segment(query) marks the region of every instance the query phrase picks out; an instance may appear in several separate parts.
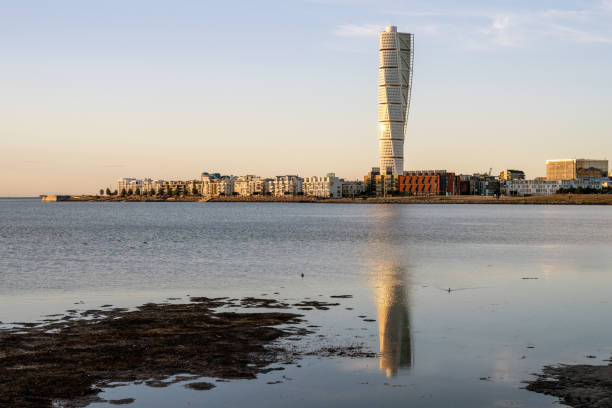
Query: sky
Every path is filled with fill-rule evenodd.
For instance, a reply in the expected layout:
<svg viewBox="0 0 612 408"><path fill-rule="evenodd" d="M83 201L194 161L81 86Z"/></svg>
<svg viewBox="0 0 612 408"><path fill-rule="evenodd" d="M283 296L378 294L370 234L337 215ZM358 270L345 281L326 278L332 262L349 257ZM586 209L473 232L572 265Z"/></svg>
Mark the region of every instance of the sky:
<svg viewBox="0 0 612 408"><path fill-rule="evenodd" d="M545 160L560 158L608 158L612 153L612 0L465 0L460 2L441 0L281 0L277 1L139 0L0 0L0 196L96 193L100 188L115 187L117 178L195 179L202 171L270 176L285 174L322 175L331 172L349 179L361 178L378 161L377 102L378 34L387 24L415 34L414 84L405 144L405 170L442 169L467 174L515 168L524 170L528 178L545 175Z"/></svg>

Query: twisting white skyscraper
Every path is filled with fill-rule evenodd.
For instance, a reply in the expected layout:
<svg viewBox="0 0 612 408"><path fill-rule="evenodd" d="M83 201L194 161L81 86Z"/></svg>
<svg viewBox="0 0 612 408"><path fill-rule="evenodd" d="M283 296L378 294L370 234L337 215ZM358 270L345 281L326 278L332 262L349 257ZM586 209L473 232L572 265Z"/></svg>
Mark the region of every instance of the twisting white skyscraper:
<svg viewBox="0 0 612 408"><path fill-rule="evenodd" d="M396 26L388 26L384 32L380 33L378 91L379 153L381 174L401 175L403 172L404 140L407 119L409 110L412 82L413 53L414 35L407 33L398 33Z"/></svg>

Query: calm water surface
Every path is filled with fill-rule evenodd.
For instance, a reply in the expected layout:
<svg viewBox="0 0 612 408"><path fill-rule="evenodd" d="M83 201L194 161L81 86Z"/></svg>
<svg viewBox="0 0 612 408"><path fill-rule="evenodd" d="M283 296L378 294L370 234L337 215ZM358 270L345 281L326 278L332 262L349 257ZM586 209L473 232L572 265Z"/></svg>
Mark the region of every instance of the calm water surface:
<svg viewBox="0 0 612 408"><path fill-rule="evenodd" d="M346 407L394 406L445 407L558 407L554 399L523 390L521 382L544 365L555 363L602 363L612 355L612 327L609 323L612 280L612 207L469 205L373 205L245 203L42 203L36 200L0 200L0 322L40 320L42 315L74 308L90 309L109 302L116 306L133 306L170 297L205 296L267 296L289 300L307 297L328 300L330 295L351 294L353 299L341 299L342 306L328 311L305 312L310 323L322 326L319 333L304 340L311 346L363 342L382 355L375 359L310 358L253 380L230 381L205 392L187 390L179 384L160 389L137 385L110 389L100 396L109 399L136 397L133 407L186 407L260 405L283 407L339 406ZM359 314L377 321L368 323Z"/></svg>

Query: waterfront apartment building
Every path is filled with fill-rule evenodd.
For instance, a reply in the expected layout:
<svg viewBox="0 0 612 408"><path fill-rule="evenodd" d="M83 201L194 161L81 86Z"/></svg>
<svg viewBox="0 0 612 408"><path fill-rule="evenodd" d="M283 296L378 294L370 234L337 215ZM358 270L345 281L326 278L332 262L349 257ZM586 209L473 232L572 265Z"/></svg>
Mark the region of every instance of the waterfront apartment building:
<svg viewBox="0 0 612 408"><path fill-rule="evenodd" d="M400 175L395 175L389 174L385 175L381 174L376 176L374 182L375 190L374 192L377 197L384 197L397 195L399 191L399 181Z"/></svg>
<svg viewBox="0 0 612 408"><path fill-rule="evenodd" d="M277 176L273 179L267 182L267 188L271 195L278 196L292 195L294 196L303 193L303 179L296 175L286 175L284 176Z"/></svg>
<svg viewBox="0 0 612 408"><path fill-rule="evenodd" d="M148 178L143 179L127 178L118 179L117 190L120 195L124 191L127 193L132 192L132 194L151 195L166 194L192 195L193 194L199 195L201 188L201 180L186 180L188 181L176 180L171 181L163 180L155 180Z"/></svg>
<svg viewBox="0 0 612 408"><path fill-rule="evenodd" d="M234 185L236 178L235 176L223 176L218 173L210 173L204 172L201 176L201 195L205 197L232 196L234 192Z"/></svg>
<svg viewBox="0 0 612 408"><path fill-rule="evenodd" d="M302 187L304 196L310 196L324 198L342 198L343 180L336 177L334 173L330 173L323 177L319 177L315 176L311 177L307 177L303 180Z"/></svg>
<svg viewBox="0 0 612 408"><path fill-rule="evenodd" d="M342 197L353 197L362 195L365 191L364 187L364 183L358 180L353 181L343 181L342 186Z"/></svg>
<svg viewBox="0 0 612 408"><path fill-rule="evenodd" d="M117 191L120 195L122 191L126 191L132 190L134 193L137 189L142 190L143 180L134 178L122 178L117 181ZM145 179L148 180L150 179Z"/></svg>
<svg viewBox="0 0 612 408"><path fill-rule="evenodd" d="M588 178L608 178L608 160L584 159L563 159L561 160L547 160L546 165L546 179L550 181L569 180L576 180Z"/></svg>
<svg viewBox="0 0 612 408"><path fill-rule="evenodd" d="M578 188L601 190L604 182L592 180L537 180L510 180L506 181L506 194L514 196L526 196L549 195L556 194L559 189Z"/></svg>
<svg viewBox="0 0 612 408"><path fill-rule="evenodd" d="M460 178L453 173L445 170L424 170L420 171L405 171L403 175L399 177L399 193L407 195L455 195L459 194L460 188Z"/></svg>
<svg viewBox="0 0 612 408"><path fill-rule="evenodd" d="M412 83L413 61L413 51L414 39L413 34L397 32L396 26L388 26L384 32L380 33L379 44L378 102L379 148L380 171L381 175L402 175L404 163L404 140L406 129L406 123L409 111Z"/></svg>
<svg viewBox="0 0 612 408"><path fill-rule="evenodd" d="M252 175L243 176L237 177L234 183L234 193L240 196L264 195L268 192L266 180L260 177Z"/></svg>
<svg viewBox="0 0 612 408"><path fill-rule="evenodd" d="M513 180L518 180L525 179L525 173L521 170L507 169L500 172L499 179L500 181Z"/></svg>
<svg viewBox="0 0 612 408"><path fill-rule="evenodd" d="M380 168L376 167L372 167L371 171L368 172L364 177L364 194L372 196L376 195L376 176L380 175Z"/></svg>
<svg viewBox="0 0 612 408"><path fill-rule="evenodd" d="M497 177L487 174L479 174L477 173L471 176L474 184L474 194L484 196L491 196L498 195L502 193L502 184Z"/></svg>

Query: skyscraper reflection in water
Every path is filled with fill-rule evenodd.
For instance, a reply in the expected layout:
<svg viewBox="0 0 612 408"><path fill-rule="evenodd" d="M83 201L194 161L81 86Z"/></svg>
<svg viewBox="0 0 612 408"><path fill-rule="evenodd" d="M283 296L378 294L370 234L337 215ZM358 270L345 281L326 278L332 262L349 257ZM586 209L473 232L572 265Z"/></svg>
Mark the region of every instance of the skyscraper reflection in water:
<svg viewBox="0 0 612 408"><path fill-rule="evenodd" d="M380 368L388 377L395 376L400 368L408 368L412 366L413 360L413 347L411 335L408 289L406 273L405 251L401 251L400 226L400 212L397 206L391 205L385 205L376 208L377 214L377 221L374 228L377 242L370 259L374 262L372 283L375 288L379 334L380 354Z"/></svg>

